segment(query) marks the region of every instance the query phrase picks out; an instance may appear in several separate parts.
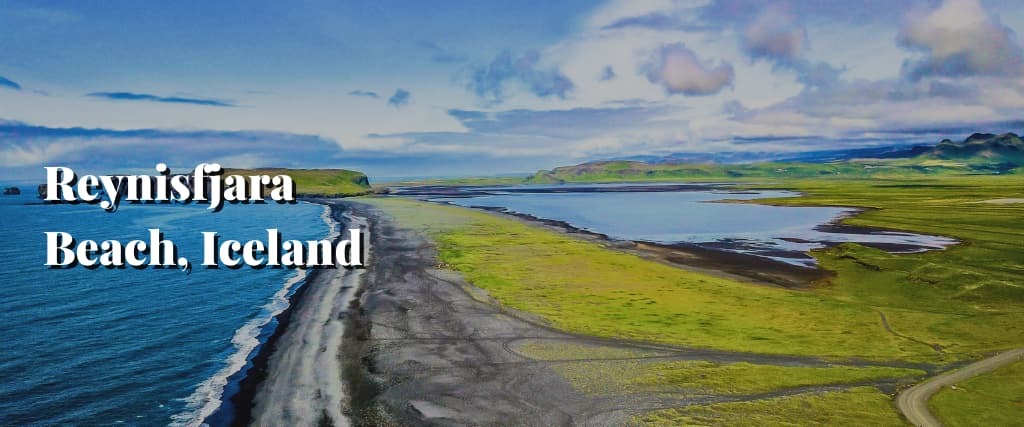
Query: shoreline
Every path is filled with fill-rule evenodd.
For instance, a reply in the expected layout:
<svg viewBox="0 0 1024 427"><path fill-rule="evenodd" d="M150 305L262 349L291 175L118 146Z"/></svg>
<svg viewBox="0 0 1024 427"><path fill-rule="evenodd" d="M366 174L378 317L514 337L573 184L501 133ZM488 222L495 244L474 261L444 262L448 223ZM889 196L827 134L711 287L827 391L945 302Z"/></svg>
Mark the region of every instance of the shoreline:
<svg viewBox="0 0 1024 427"><path fill-rule="evenodd" d="M268 336L266 340L254 349L255 354L250 359L248 369L244 370L244 374L237 382L237 390L228 398L224 399L215 411L200 421L202 424L217 425L248 426L253 422L257 396L269 373L271 357L282 345L281 340L291 325L296 311L309 302L307 295L313 287L325 280L322 276L336 269L314 268L308 270L299 287L287 297L289 306L271 319L270 323L276 323L273 333ZM336 244L343 238L338 230L345 225L344 219L345 209L335 203L317 199L303 199L303 201L324 206L326 211L324 217L329 220L330 232L325 238Z"/></svg>
<svg viewBox="0 0 1024 427"><path fill-rule="evenodd" d="M257 361L263 349L276 333L283 318L287 322L287 313L292 305L293 297L304 289L314 271L308 269L284 268L295 272L262 308L269 311L267 315L254 318L235 330L232 340L235 350L225 359L226 365L200 383L186 400L188 404L185 410L171 417L174 426L226 425L231 423L235 415L235 395L249 392L247 383L251 370L259 367ZM338 223L330 218L330 210L322 206L323 211L319 218L330 228L326 239L336 239Z"/></svg>
<svg viewBox="0 0 1024 427"><path fill-rule="evenodd" d="M290 323L293 308L303 300L309 284L318 279L320 268L309 273L306 278L306 282L295 291L289 298L289 307L275 318L276 324L274 331L261 346L256 349L256 354L251 361L252 365L246 372L243 378L238 381L238 389L229 400L232 408L230 416L230 426L248 426L252 419L252 404L258 387L266 377L267 373L269 358L276 348L279 340ZM223 408L223 403L221 408L202 422L212 425L211 418L216 416Z"/></svg>
<svg viewBox="0 0 1024 427"><path fill-rule="evenodd" d="M664 263L676 268L759 284L794 289L806 288L821 280L833 277L835 272L819 267L816 262L813 266L796 265L756 254L740 252L726 249L732 243L691 243L687 242L663 243L641 240L615 239L605 234L581 228L564 221L538 217L534 215L517 212L503 207L454 205L449 202L424 201L484 211L508 217L564 234L571 235L602 244L608 248ZM896 254L944 250L963 243L957 240L943 236L932 236L900 230L843 224L842 222L870 209L850 208L853 212L838 216L827 223L816 226L815 231L832 233L866 235L882 235L888 233L904 233L943 238L952 241L948 246L935 247L915 244L872 242L854 242L860 245ZM817 261L813 255L803 252L783 251L790 255L796 255ZM832 248L845 242L821 242L823 249ZM788 241L805 242L798 239L781 238Z"/></svg>
<svg viewBox="0 0 1024 427"><path fill-rule="evenodd" d="M461 198L467 199L491 194L495 186L458 186L432 185L416 187L401 187L385 197L405 197L428 202L483 211L515 219L553 231L578 237L601 244L611 249L662 263L676 268L764 285L795 289L805 289L836 274L819 266L816 258L810 252L780 249L775 251L747 252L743 242L727 241L701 243L679 242L668 243L629 239L616 239L602 233L578 227L566 221L544 218L503 207L474 205L461 205L448 201L436 201L434 197ZM816 232L868 236L880 236L890 234L902 234L938 239L936 243L917 243L866 241L854 242L860 245L893 253L914 253L946 249L963 243L957 239L902 230L844 224L846 220L873 209L861 207L828 205L823 207L843 208L849 211L813 228ZM735 183L704 182L700 183L677 183L620 183L610 187L600 187L600 183L582 187L539 189L518 189L514 186L499 186L501 192L552 193L633 192L671 192L716 189L732 194L748 194L760 191L734 187ZM840 246L844 241L815 240L811 241L795 238L779 238L784 241L795 243L817 243L824 249ZM727 198L709 203L735 203L754 204L756 200L735 201ZM773 256L809 262L786 262ZM766 202L766 206L790 206Z"/></svg>
<svg viewBox="0 0 1024 427"><path fill-rule="evenodd" d="M533 215L516 212L505 208L482 206L463 207L445 202L430 202L483 211L508 217L563 234L570 235L601 244L612 250L624 252L686 270L732 279L737 279L756 284L795 289L808 287L814 282L834 276L834 272L817 267L805 267L787 263L756 255L711 248L692 243L681 243L667 244L637 240L620 240L614 239L605 234L577 227L565 221L542 218Z"/></svg>
<svg viewBox="0 0 1024 427"><path fill-rule="evenodd" d="M289 324L278 338L273 351L269 354L264 378L256 388L251 405L250 419L252 425L348 425L350 421L346 413L348 394L342 378L340 361L346 322L357 289L362 286L363 268L325 268L308 286L308 290L296 303L290 315ZM347 204L319 201L328 206L334 219L347 227L366 228L366 220L353 212Z"/></svg>

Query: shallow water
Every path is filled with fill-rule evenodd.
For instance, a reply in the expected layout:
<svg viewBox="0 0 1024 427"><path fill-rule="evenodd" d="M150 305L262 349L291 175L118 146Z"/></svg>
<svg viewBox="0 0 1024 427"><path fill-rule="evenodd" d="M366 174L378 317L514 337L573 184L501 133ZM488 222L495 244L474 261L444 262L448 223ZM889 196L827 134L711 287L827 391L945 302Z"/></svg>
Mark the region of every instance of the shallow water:
<svg viewBox="0 0 1024 427"><path fill-rule="evenodd" d="M217 231L227 239L265 239L265 228L279 228L285 238L321 239L329 232L321 206L306 204L226 205L221 212L211 213L202 205L128 205L111 214L94 205L25 205L36 200L30 195L0 197L0 254L5 272L0 289L0 315L6 328L5 343L0 348L0 424L116 424L164 425L174 421L187 423L218 406L223 388L231 389L251 353L273 325L272 314L280 310L301 279L300 271L284 269L206 269L201 267L201 231ZM160 228L194 264L190 275L175 269L84 269L50 270L45 267L45 231L67 231L79 239L146 239L148 228Z"/></svg>
<svg viewBox="0 0 1024 427"><path fill-rule="evenodd" d="M562 221L578 228L606 235L613 239L645 241L665 244L692 243L724 250L757 255L792 264L808 266L814 265L814 259L806 251L842 242L858 242L905 252L942 248L957 241L948 238L907 233L882 232L864 233L824 231L818 228L845 215L853 215L857 210L834 207L787 207L740 203L717 203L723 200L753 200L766 198L795 197L797 193L785 191L734 191L723 185L658 185L613 184L609 185L578 185L474 188L451 197L422 196L431 200L463 206L499 208L544 219Z"/></svg>

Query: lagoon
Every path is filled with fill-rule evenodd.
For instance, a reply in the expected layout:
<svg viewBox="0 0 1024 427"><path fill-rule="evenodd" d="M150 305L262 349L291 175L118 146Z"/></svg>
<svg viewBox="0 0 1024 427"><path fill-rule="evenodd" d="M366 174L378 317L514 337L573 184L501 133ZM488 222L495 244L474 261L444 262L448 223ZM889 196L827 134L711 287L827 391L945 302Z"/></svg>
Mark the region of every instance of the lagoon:
<svg viewBox="0 0 1024 427"><path fill-rule="evenodd" d="M548 185L505 187L466 187L458 189L400 189L397 193L460 206L497 209L547 220L562 221L576 228L605 235L614 240L642 241L663 244L689 243L720 250L755 255L795 265L812 267L816 262L807 251L845 242L859 243L895 252L916 252L943 248L957 243L955 239L910 233L836 226L838 219L858 213L857 209L838 207L796 207L724 202L800 196L796 192L774 190L740 191L727 184L585 184L581 185Z"/></svg>

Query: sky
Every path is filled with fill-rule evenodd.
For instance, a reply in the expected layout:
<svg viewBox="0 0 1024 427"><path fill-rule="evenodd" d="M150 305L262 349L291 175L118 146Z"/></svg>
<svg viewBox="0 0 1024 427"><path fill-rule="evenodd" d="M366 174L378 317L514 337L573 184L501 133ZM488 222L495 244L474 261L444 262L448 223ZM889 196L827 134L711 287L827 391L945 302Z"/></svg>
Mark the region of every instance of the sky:
<svg viewBox="0 0 1024 427"><path fill-rule="evenodd" d="M0 0L0 179L42 177L43 166L70 166L95 173L149 170L158 162L189 170L198 162L218 162L231 167L343 167L365 171L373 177L490 175L527 172L600 159L675 153L751 152L795 152L936 141L973 131L1013 131L1024 113L1024 51L1018 29L1024 28L1024 3L1008 0L965 0L755 1L751 0L607 1L249 1L245 2L108 0L28 1Z"/></svg>

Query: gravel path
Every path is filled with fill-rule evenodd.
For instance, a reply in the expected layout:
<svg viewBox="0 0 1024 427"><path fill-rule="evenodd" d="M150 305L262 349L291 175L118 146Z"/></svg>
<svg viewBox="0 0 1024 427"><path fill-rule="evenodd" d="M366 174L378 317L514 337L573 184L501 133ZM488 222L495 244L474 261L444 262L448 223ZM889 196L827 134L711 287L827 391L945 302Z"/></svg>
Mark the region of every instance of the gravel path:
<svg viewBox="0 0 1024 427"><path fill-rule="evenodd" d="M1024 348L1019 348L1001 353L966 366L962 368L936 376L920 384L905 390L899 394L897 401L898 406L907 419L916 426L929 427L937 427L943 424L928 410L928 400L943 387L950 386L975 376L983 374L1024 359Z"/></svg>

